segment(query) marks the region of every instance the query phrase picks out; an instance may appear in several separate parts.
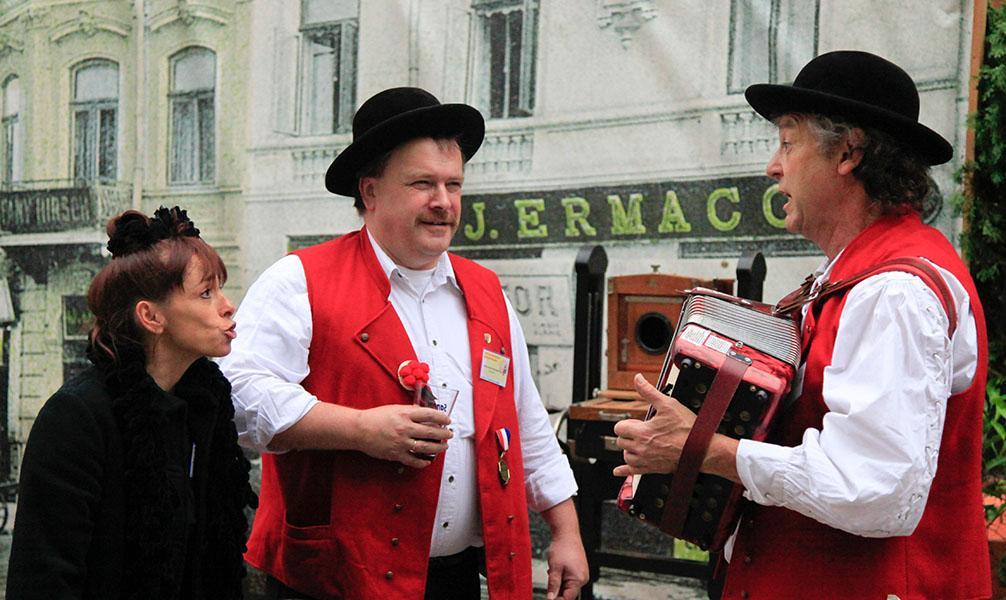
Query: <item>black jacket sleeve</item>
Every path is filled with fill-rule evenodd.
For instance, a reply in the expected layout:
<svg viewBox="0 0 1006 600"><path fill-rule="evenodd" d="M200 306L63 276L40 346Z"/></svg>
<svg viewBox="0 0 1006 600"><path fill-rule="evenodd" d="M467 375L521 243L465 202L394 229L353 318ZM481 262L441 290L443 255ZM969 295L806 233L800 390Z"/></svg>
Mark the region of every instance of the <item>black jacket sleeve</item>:
<svg viewBox="0 0 1006 600"><path fill-rule="evenodd" d="M88 596L88 565L105 477L108 430L104 421L111 422L110 411L106 420L95 404L62 389L47 401L34 422L25 449L20 475L18 504L14 527L6 593L7 600L56 600L84 598Z"/></svg>

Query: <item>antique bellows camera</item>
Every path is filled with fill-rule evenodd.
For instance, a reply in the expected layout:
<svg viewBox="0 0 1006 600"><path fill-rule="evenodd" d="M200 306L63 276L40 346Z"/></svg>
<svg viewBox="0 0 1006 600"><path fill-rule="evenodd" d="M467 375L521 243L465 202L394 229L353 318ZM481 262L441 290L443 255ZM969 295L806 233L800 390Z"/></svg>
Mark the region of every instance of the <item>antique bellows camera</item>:
<svg viewBox="0 0 1006 600"><path fill-rule="evenodd" d="M705 288L695 288L687 292L676 329L657 379L657 387L697 413L697 419L683 449L678 468L673 475L653 474L628 477L619 495L620 508L674 536L691 542L704 549L720 550L734 528L742 487L720 477L698 473L713 434L718 433L738 439L764 440L782 399L787 395L801 356L801 339L798 322L772 314L771 307Z"/></svg>

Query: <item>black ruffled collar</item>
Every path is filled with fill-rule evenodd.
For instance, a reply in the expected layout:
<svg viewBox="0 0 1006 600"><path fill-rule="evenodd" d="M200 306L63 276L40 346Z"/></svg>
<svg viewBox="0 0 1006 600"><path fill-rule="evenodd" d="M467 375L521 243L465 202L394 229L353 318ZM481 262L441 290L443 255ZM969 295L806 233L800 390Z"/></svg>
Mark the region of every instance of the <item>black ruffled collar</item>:
<svg viewBox="0 0 1006 600"><path fill-rule="evenodd" d="M112 410L122 437L124 454L126 557L123 574L124 599L175 598L181 589L175 575L181 571L177 567L185 558L175 536L167 535L183 501L176 488L169 483L169 451L160 441L169 425L166 399L167 395L146 371L143 350L131 348L120 354L120 361L94 361L101 371L112 400ZM213 427L206 473L205 522L199 524L196 547L189 547L189 552L197 552L195 580L184 587L194 591L197 598L241 599L241 580L245 572L242 556L247 526L244 508L258 503L249 483L250 464L238 446L230 397L230 385L215 363L202 357L190 366L171 393L187 403L190 419L212 419Z"/></svg>

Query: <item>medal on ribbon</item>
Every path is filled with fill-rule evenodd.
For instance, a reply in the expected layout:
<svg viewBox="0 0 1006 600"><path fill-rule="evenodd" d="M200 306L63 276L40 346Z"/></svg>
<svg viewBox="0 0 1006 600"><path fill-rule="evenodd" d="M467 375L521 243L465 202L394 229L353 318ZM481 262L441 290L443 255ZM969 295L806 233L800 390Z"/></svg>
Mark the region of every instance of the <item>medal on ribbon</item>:
<svg viewBox="0 0 1006 600"><path fill-rule="evenodd" d="M501 483L505 487L509 482L510 478L510 474L508 466L505 460L505 456L509 448L511 435L509 429L504 427L496 430L496 440L500 453L498 463L498 472Z"/></svg>

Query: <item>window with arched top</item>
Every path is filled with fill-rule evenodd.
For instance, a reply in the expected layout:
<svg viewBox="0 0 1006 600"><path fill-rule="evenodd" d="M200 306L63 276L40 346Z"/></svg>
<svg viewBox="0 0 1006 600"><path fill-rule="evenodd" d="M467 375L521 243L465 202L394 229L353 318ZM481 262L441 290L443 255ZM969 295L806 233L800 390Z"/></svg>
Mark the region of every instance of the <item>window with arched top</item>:
<svg viewBox="0 0 1006 600"><path fill-rule="evenodd" d="M170 62L170 124L171 138L168 174L170 183L211 183L215 176L215 74L216 57L213 51L200 47L192 47L183 50L173 56Z"/></svg>
<svg viewBox="0 0 1006 600"><path fill-rule="evenodd" d="M73 174L75 179L87 181L96 180L114 180L117 175L117 168L119 76L118 65L112 61L97 59L83 62L74 69L72 82L73 86L71 112L73 116L74 150Z"/></svg>
<svg viewBox="0 0 1006 600"><path fill-rule="evenodd" d="M20 81L17 76L11 76L3 83L2 96L2 120L3 140L0 149L0 166L2 166L2 180L5 185L20 181L22 177L22 157L21 108L22 102Z"/></svg>

